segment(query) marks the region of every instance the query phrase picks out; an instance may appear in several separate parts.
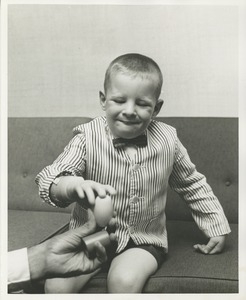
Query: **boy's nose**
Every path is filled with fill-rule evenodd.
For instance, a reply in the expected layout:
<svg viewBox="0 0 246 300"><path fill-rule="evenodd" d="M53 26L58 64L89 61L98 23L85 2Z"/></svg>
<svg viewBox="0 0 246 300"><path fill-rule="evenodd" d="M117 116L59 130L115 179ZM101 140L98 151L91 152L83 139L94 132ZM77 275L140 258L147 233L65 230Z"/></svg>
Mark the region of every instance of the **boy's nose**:
<svg viewBox="0 0 246 300"><path fill-rule="evenodd" d="M135 106L133 103L126 103L125 108L124 106L123 114L125 114L127 116L134 116L136 115Z"/></svg>

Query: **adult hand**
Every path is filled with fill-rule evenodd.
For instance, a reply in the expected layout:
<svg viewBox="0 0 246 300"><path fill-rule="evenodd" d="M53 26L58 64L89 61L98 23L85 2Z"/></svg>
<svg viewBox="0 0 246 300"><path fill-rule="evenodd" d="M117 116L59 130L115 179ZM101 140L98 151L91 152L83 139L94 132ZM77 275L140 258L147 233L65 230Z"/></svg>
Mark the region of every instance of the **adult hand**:
<svg viewBox="0 0 246 300"><path fill-rule="evenodd" d="M43 243L30 248L28 248L28 256L31 278L33 280L37 279L57 277L67 277L90 273L100 267L107 259L106 251L104 247L98 242L95 243L96 257L92 259L88 258L84 251L83 246L82 238L94 232L96 228L96 224L94 216L90 209L88 211L89 215L89 219L87 223L82 226L51 238ZM115 226L115 219L111 219L108 226L111 228ZM111 241L115 241L116 237L114 233L110 233L110 237Z"/></svg>
<svg viewBox="0 0 246 300"><path fill-rule="evenodd" d="M194 248L195 249L200 252L206 254L214 254L222 252L225 245L225 239L226 241L225 235L221 235L223 236L218 236L210 238L209 242L205 245L197 244L193 246Z"/></svg>

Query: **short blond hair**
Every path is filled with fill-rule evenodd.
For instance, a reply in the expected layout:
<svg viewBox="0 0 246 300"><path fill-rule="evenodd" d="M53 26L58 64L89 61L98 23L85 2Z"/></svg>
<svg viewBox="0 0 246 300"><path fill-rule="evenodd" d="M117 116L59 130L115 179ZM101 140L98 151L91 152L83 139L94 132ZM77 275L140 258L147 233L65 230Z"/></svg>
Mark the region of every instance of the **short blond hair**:
<svg viewBox="0 0 246 300"><path fill-rule="evenodd" d="M113 73L120 73L129 75L134 76L141 76L144 78L149 76L155 73L158 77L158 81L156 84L156 98L158 99L160 95L162 87L163 82L163 78L162 73L157 63L152 59L146 56L136 53L129 53L120 56L114 59L110 64L107 69L105 75L104 84L104 88L105 94L110 83L110 79Z"/></svg>

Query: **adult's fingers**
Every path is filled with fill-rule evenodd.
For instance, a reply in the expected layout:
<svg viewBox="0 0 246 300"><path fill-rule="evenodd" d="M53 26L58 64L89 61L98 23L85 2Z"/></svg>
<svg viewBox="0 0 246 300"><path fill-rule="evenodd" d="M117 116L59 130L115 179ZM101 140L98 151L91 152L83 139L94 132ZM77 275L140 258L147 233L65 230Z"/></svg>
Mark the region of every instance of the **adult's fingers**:
<svg viewBox="0 0 246 300"><path fill-rule="evenodd" d="M110 233L109 235L111 242L117 242L118 238L117 240L117 237L115 233Z"/></svg>
<svg viewBox="0 0 246 300"><path fill-rule="evenodd" d="M114 212L113 216L109 221L108 226L114 228L115 229L117 221L116 220L115 216L116 216Z"/></svg>
<svg viewBox="0 0 246 300"><path fill-rule="evenodd" d="M74 229L72 229L67 232L66 232L68 236L71 235L69 236L75 235L80 237L81 238L85 237L86 236L95 232L96 227L96 223L90 220L83 225Z"/></svg>
<svg viewBox="0 0 246 300"><path fill-rule="evenodd" d="M112 217L114 218L111 218L107 226L107 232L110 233L115 233L117 226L116 218Z"/></svg>
<svg viewBox="0 0 246 300"><path fill-rule="evenodd" d="M81 238L85 237L86 236L95 232L96 228L96 223L94 215L92 211L88 207L87 213L88 211L88 221L83 225L74 229L68 231L67 233L71 235L73 234L78 236Z"/></svg>
<svg viewBox="0 0 246 300"><path fill-rule="evenodd" d="M96 257L94 259L94 268L96 269L100 267L103 263L107 261L107 256L105 248L104 248L100 242L96 242L95 245L95 249Z"/></svg>

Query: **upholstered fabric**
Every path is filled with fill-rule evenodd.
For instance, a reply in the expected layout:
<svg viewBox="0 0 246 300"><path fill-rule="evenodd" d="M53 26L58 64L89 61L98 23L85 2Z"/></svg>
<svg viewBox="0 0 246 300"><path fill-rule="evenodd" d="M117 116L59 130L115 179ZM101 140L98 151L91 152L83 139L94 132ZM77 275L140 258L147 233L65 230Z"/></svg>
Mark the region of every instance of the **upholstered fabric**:
<svg viewBox="0 0 246 300"><path fill-rule="evenodd" d="M193 250L192 245L198 242L207 242L205 238L194 223L186 206L177 194L170 190L168 196L166 213L169 244L169 255L159 271L150 278L144 289L144 293L238 293L238 240L237 236L238 210L238 120L234 118L157 118L176 128L180 139L188 151L192 161L196 164L198 171L206 175L208 181L221 203L232 228L232 232L228 237L226 249L222 254L210 256L197 253ZM68 222L70 207L66 209L59 209L42 202L38 195L38 190L34 180L36 175L45 166L53 161L72 137L72 128L89 120L88 118L10 118L8 126L8 202L9 206L8 223L8 238L9 250L33 245L43 240ZM106 273L99 273L85 288L84 293L106 293ZM34 288L31 292L33 293L42 291Z"/></svg>
<svg viewBox="0 0 246 300"><path fill-rule="evenodd" d="M62 227L69 221L70 215L69 213L47 212L41 211L19 210L8 210L8 249L9 251L18 249L24 247L28 247L37 244L59 228Z"/></svg>

